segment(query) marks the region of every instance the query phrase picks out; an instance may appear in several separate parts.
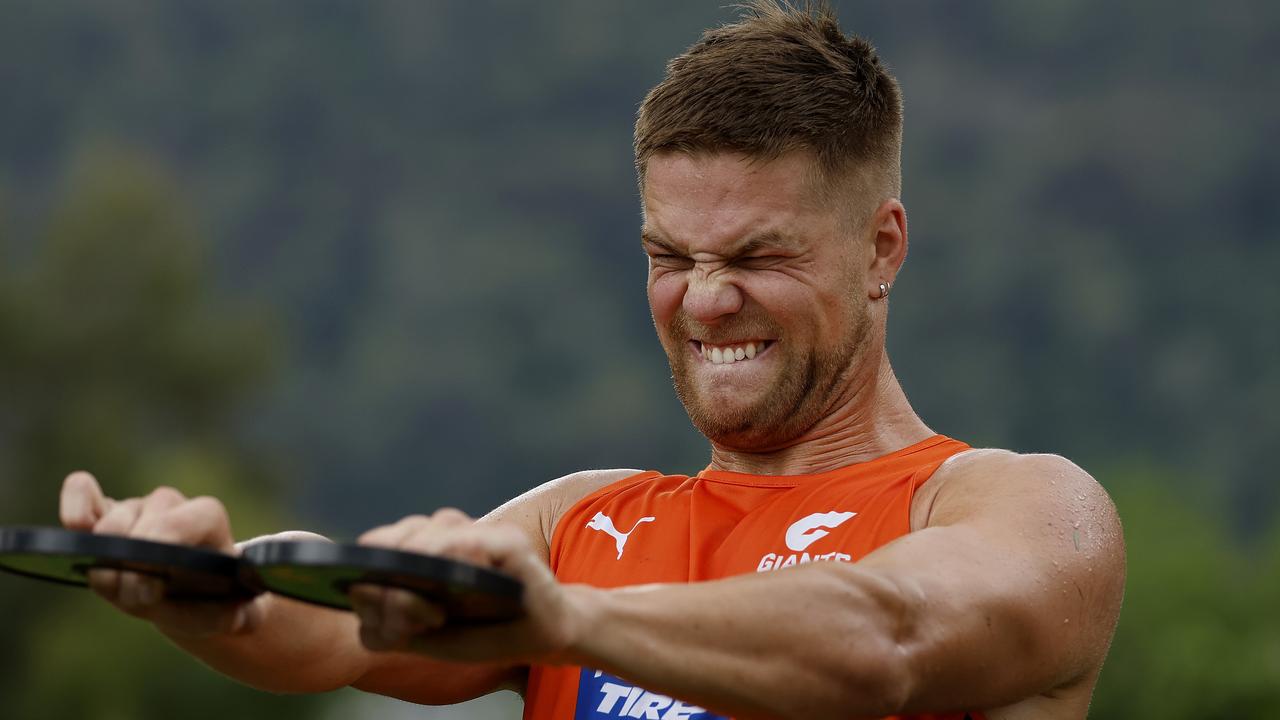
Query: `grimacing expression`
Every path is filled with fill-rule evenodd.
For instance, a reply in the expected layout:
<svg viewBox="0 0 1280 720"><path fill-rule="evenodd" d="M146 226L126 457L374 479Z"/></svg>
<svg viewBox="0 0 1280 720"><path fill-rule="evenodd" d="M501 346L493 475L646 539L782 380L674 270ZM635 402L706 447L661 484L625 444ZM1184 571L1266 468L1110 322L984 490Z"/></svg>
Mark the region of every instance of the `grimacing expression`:
<svg viewBox="0 0 1280 720"><path fill-rule="evenodd" d="M648 160L643 190L644 224L642 240L649 262L648 294L655 327L669 361L676 390L694 425L710 439L724 446L761 451L780 447L802 435L840 403L868 349L872 323L861 279L864 257L847 221L814 188L811 154L796 151L766 162L731 153L659 153Z"/></svg>

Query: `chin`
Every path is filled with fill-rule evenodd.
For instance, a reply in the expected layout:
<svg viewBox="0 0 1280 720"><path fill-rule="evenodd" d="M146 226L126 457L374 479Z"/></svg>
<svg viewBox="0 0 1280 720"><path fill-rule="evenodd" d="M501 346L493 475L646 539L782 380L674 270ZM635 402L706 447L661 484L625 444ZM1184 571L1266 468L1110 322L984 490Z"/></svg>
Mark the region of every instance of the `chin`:
<svg viewBox="0 0 1280 720"><path fill-rule="evenodd" d="M786 446L802 434L798 432L791 432L786 428L764 424L732 427L727 425L708 426L695 420L694 424L708 440L720 447L740 452L753 453L770 452Z"/></svg>
<svg viewBox="0 0 1280 720"><path fill-rule="evenodd" d="M812 360L793 372L787 373L776 383L765 390L754 388L748 392L698 382L696 378L673 367L673 379L677 394L693 424L706 437L719 446L750 452L766 452L783 447L800 437L819 420L822 403L815 403L815 378L819 375L817 362Z"/></svg>
<svg viewBox="0 0 1280 720"><path fill-rule="evenodd" d="M783 444L800 433L790 433L788 418L782 417L763 401L746 406L730 408L713 400L689 402L682 397L686 411L693 425L707 438L718 445L746 450L763 450Z"/></svg>

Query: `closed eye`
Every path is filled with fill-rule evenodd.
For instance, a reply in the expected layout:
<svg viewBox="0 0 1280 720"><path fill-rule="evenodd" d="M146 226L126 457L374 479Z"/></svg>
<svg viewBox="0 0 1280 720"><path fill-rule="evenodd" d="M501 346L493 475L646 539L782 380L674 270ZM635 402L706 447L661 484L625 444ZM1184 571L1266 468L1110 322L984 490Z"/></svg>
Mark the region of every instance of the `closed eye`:
<svg viewBox="0 0 1280 720"><path fill-rule="evenodd" d="M789 258L779 255L759 255L755 256L743 257L736 260L734 264L746 269L769 269L785 262Z"/></svg>
<svg viewBox="0 0 1280 720"><path fill-rule="evenodd" d="M692 259L684 256L667 253L649 253L649 257L652 265L659 267L671 269L688 269L693 267L694 263Z"/></svg>

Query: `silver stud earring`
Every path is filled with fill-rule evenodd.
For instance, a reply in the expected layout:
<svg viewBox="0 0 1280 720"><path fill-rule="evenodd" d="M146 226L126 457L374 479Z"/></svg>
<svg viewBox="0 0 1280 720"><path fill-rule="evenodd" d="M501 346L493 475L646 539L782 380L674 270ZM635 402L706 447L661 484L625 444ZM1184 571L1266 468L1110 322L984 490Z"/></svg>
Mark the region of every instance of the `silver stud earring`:
<svg viewBox="0 0 1280 720"><path fill-rule="evenodd" d="M889 295L890 287L889 283L881 282L879 285L879 296L875 299L884 299Z"/></svg>

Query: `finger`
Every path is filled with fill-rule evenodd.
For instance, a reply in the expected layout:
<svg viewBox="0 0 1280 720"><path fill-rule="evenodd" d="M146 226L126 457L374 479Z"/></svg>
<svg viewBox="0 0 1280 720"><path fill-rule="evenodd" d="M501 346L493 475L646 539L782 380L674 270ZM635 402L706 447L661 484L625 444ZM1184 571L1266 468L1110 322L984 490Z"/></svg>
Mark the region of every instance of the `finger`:
<svg viewBox="0 0 1280 720"><path fill-rule="evenodd" d="M174 488L162 486L155 489L141 500L139 516L130 531L130 536L138 538L151 539L148 530L158 519L163 517L165 513L186 501L185 496Z"/></svg>
<svg viewBox="0 0 1280 720"><path fill-rule="evenodd" d="M443 626L445 619L445 613L442 607L410 591L398 588L387 588L383 596L380 631L383 639L391 647L404 647L410 637Z"/></svg>
<svg viewBox="0 0 1280 720"><path fill-rule="evenodd" d="M94 568L88 571L88 580L90 588L98 595L121 611L136 617L147 619L152 609L162 602L164 595L163 581L158 578L133 572L109 568Z"/></svg>
<svg viewBox="0 0 1280 720"><path fill-rule="evenodd" d="M495 527L477 524L456 531L447 541L440 550L441 555L485 567L493 567L502 555L504 545L501 537L495 536Z"/></svg>
<svg viewBox="0 0 1280 720"><path fill-rule="evenodd" d="M487 565L483 548L486 526L479 526L469 517L456 510L447 509L436 513L431 518L405 524L405 529L394 537L396 549L422 554L466 559Z"/></svg>
<svg viewBox="0 0 1280 720"><path fill-rule="evenodd" d="M259 602L216 602L171 600L164 596L164 582L159 578L132 572L98 568L90 571L91 587L118 609L132 616L153 622L170 633L195 637L204 637L216 634L240 634L249 632L260 625L263 613Z"/></svg>
<svg viewBox="0 0 1280 720"><path fill-rule="evenodd" d="M506 570L520 576L531 567L541 570L546 569L546 563L532 551L528 537L521 531L513 526L496 524L486 538L487 542L486 548L494 567Z"/></svg>
<svg viewBox="0 0 1280 720"><path fill-rule="evenodd" d="M357 539L357 543L361 545L388 547L395 548L400 546L403 538L416 531L421 526L429 523L430 519L423 515L411 515L395 523L378 527L364 533Z"/></svg>
<svg viewBox="0 0 1280 720"><path fill-rule="evenodd" d="M528 541L521 532L505 524L474 522L464 527L457 527L446 532L424 533L408 537L401 548L406 550L456 559L485 567L495 567L505 562L511 554L528 549Z"/></svg>
<svg viewBox="0 0 1280 720"><path fill-rule="evenodd" d="M112 501L105 497L95 477L88 472L76 471L67 476L61 488L59 503L59 514L61 523L68 529L86 531L91 530L96 522L110 509Z"/></svg>
<svg viewBox="0 0 1280 720"><path fill-rule="evenodd" d="M133 533L137 537L154 541L205 547L229 554L235 554L235 547L226 510L223 504L214 497L203 496L187 500L183 500L161 511L146 514L138 521Z"/></svg>
<svg viewBox="0 0 1280 720"><path fill-rule="evenodd" d="M106 568L93 568L88 571L87 575L90 588L97 594L114 605L119 592L119 571Z"/></svg>
<svg viewBox="0 0 1280 720"><path fill-rule="evenodd" d="M142 507L144 516L163 512L179 505L188 500L181 492L174 488L167 486L158 486L142 499Z"/></svg>
<svg viewBox="0 0 1280 720"><path fill-rule="evenodd" d="M136 617L148 618L151 609L160 602L164 593L163 581L159 578L131 571L118 571L118 590L113 604L123 611Z"/></svg>
<svg viewBox="0 0 1280 720"><path fill-rule="evenodd" d="M367 628L376 635L380 635L382 622L383 598L386 588L382 586L370 584L355 584L350 587L348 596L352 604L352 608L359 620L362 631Z"/></svg>
<svg viewBox="0 0 1280 720"><path fill-rule="evenodd" d="M392 650L406 647L408 639L414 635L429 631L443 626L446 616L444 609L437 604L426 600L414 593L402 589L370 584L353 585L349 593L353 608L360 622L361 639L367 648L373 650Z"/></svg>
<svg viewBox="0 0 1280 720"><path fill-rule="evenodd" d="M425 527L450 528L471 524L474 520L459 510L452 508L443 508L428 516L417 514L408 516L395 523L370 530L359 537L357 543L364 545L372 545L396 548L403 546L405 538Z"/></svg>
<svg viewBox="0 0 1280 720"><path fill-rule="evenodd" d="M455 508L447 507L438 510L432 514L431 519L435 522L445 526L453 526L468 525L474 523L474 519L462 511Z"/></svg>
<svg viewBox="0 0 1280 720"><path fill-rule="evenodd" d="M447 546L453 542L458 531L440 527L428 522L416 528L404 535L394 547L401 551L437 556L443 555Z"/></svg>
<svg viewBox="0 0 1280 720"><path fill-rule="evenodd" d="M437 557L447 558L485 567L492 566L485 535L488 528L481 526L471 526L456 528L443 528L432 525L428 525L405 537L396 549L403 551Z"/></svg>
<svg viewBox="0 0 1280 720"><path fill-rule="evenodd" d="M505 523L478 523L469 534L474 534L474 541L478 542L484 559L472 561L508 574L518 579L529 589L556 583L555 577L546 562L531 546L527 535L516 527ZM537 593L530 593L525 597L531 597Z"/></svg>
<svg viewBox="0 0 1280 720"><path fill-rule="evenodd" d="M92 529L93 533L127 536L137 521L142 509L142 499L132 498L124 501L116 501L104 515L94 524Z"/></svg>
<svg viewBox="0 0 1280 720"><path fill-rule="evenodd" d="M162 585L157 578L141 576L133 572L104 568L93 568L88 573L89 585L94 592L119 610L135 617L146 618L150 609L159 601L163 593Z"/></svg>

